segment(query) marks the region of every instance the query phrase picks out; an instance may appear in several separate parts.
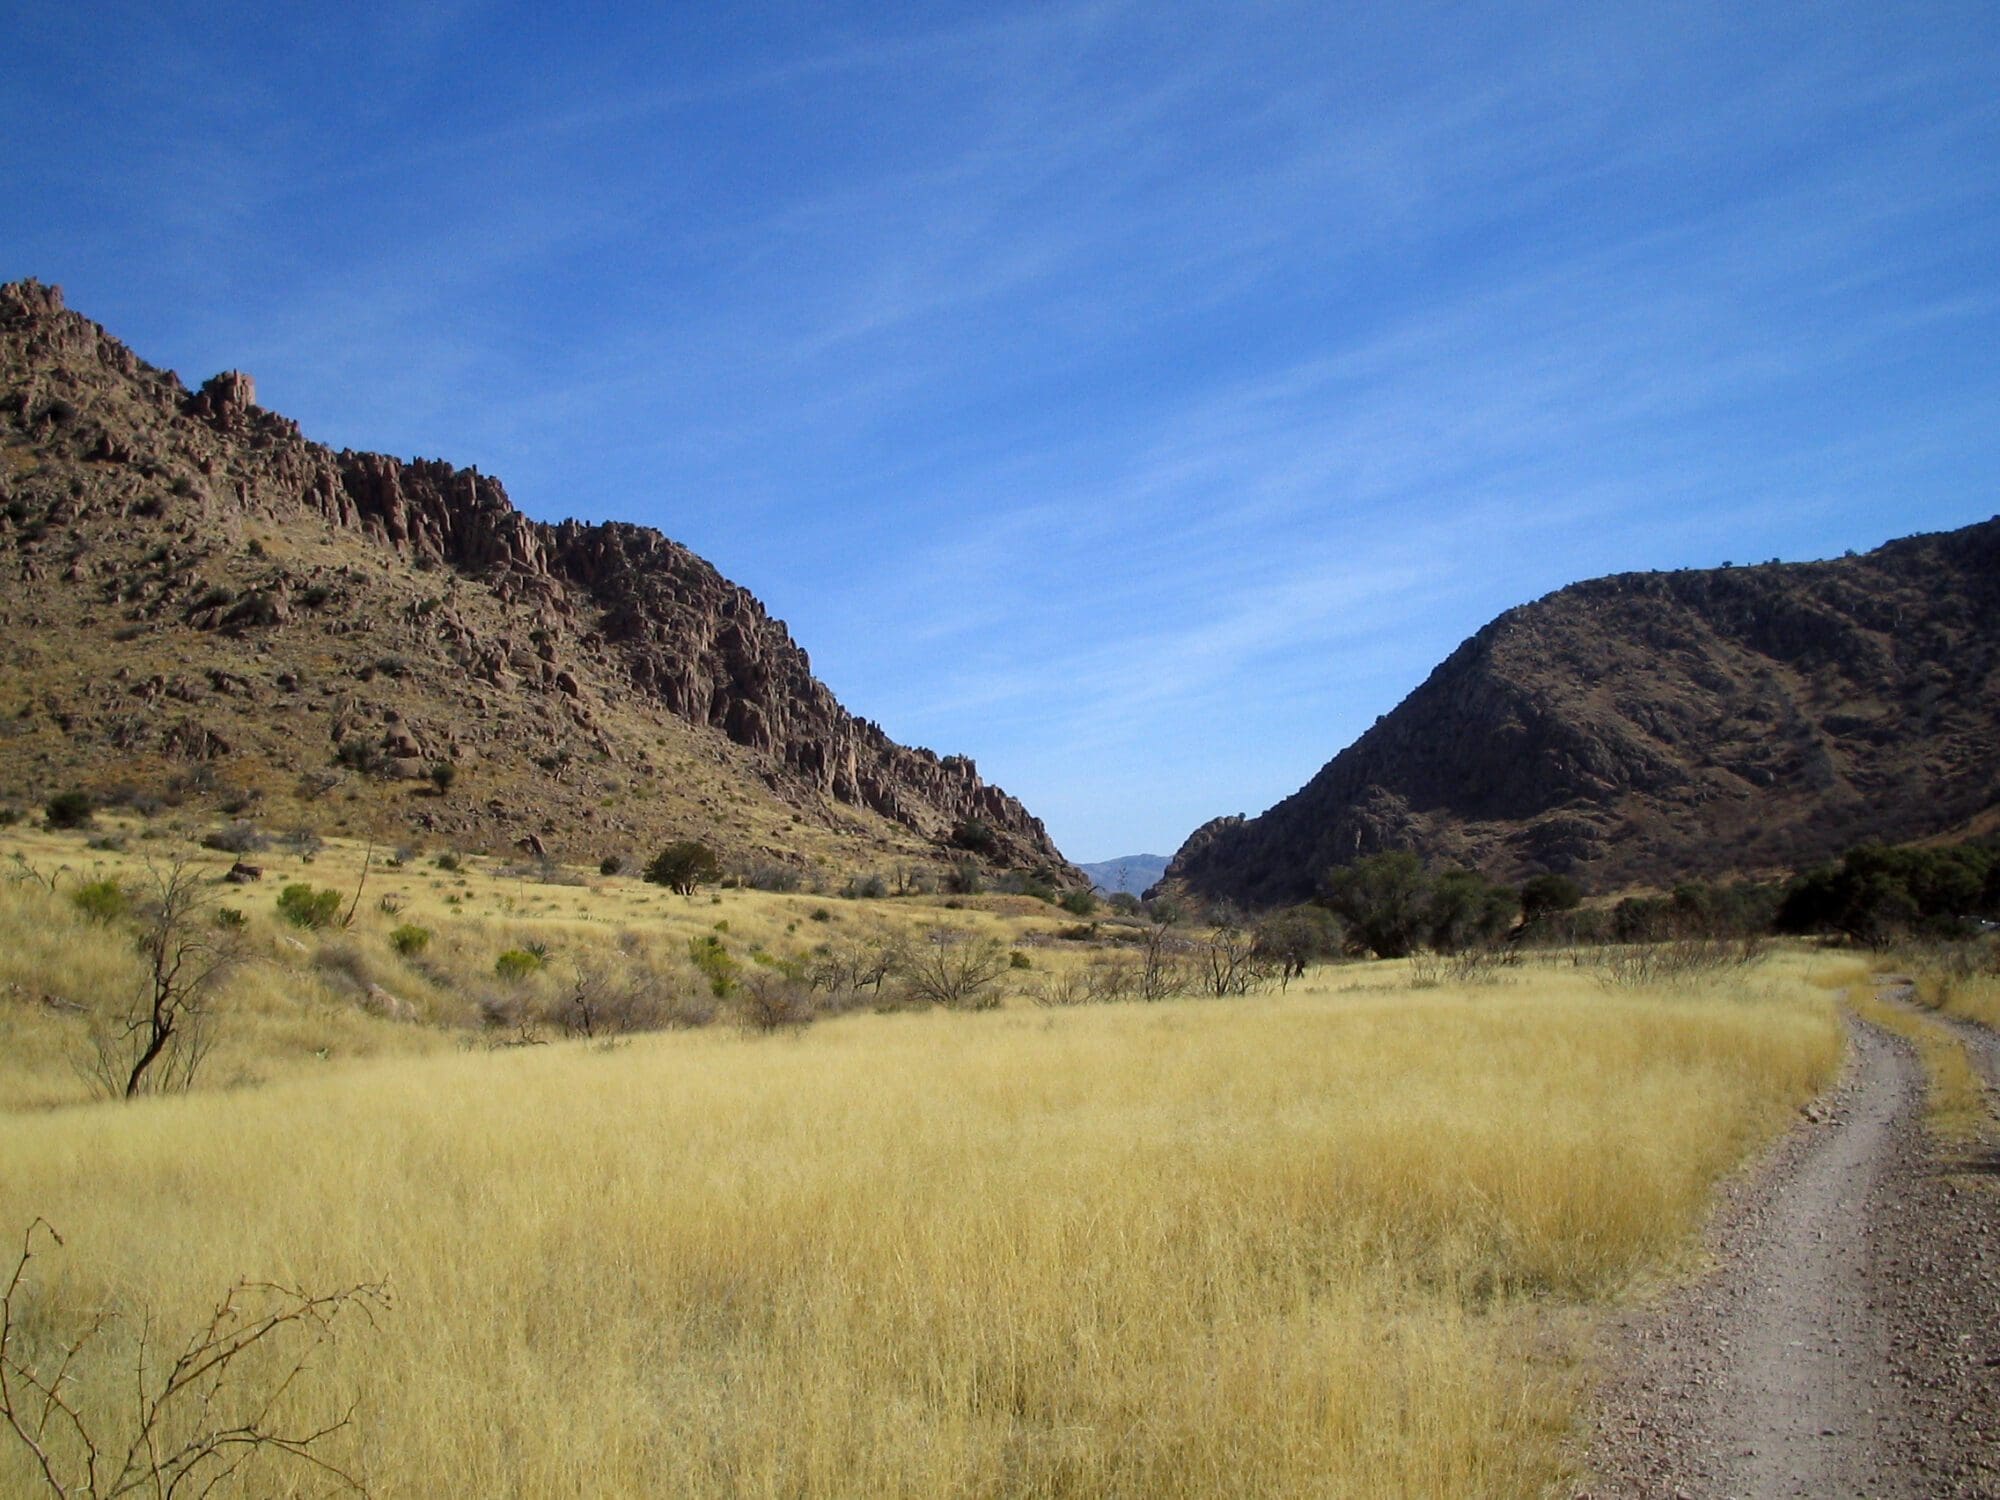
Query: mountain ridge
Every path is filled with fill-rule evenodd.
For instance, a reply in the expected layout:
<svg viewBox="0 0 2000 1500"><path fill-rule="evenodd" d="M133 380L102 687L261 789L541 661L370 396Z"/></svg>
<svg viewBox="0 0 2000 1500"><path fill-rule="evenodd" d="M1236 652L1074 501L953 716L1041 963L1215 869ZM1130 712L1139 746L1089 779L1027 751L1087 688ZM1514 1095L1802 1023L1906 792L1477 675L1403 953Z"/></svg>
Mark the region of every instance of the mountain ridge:
<svg viewBox="0 0 2000 1500"><path fill-rule="evenodd" d="M1311 896L1325 870L1383 850L1404 849L1510 878L1551 870L1611 888L1798 868L1863 839L1936 837L1990 820L2000 793L2000 517L1951 532L1897 539L1865 554L1817 562L1626 574L1583 581L1502 613L1459 646L1405 699L1293 794L1257 817L1212 819L1185 839L1162 882L1201 896L1262 904Z"/></svg>
<svg viewBox="0 0 2000 1500"><path fill-rule="evenodd" d="M242 649L198 651L244 688L198 695L283 701L309 673L265 670L257 659L293 646L332 656L351 704L336 719L329 751L406 781L442 760L491 764L511 751L557 759L567 769L589 756L647 775L646 728L607 725L634 704L726 741L726 750L696 738L684 762L729 760L732 780L761 787L801 816L888 854L945 858L976 852L998 865L1051 866L1081 884L1038 821L1015 799L983 782L970 758L897 745L877 723L851 715L812 673L808 656L754 596L661 532L627 523L537 522L513 507L498 479L440 461L331 449L304 438L295 422L257 406L250 377L225 371L194 392L64 305L60 288L29 280L0 285L0 445L0 548L14 556L3 613L12 630L73 630L79 642L122 635L121 647L156 635ZM47 717L73 752L99 734L116 749L172 760L230 760L237 751L226 733L135 721L129 686L93 685L17 714L0 756L16 787L34 794L49 785L39 766L73 759L46 746L23 758L23 723ZM371 702L362 690L383 674L332 646L352 636L382 637L440 701ZM462 804L421 812L461 834L510 832L572 844L560 819L509 806L468 818ZM694 818L630 818L622 833L695 833ZM582 815L591 798L554 797ZM233 714L240 739L256 715ZM786 853L767 837L759 853Z"/></svg>

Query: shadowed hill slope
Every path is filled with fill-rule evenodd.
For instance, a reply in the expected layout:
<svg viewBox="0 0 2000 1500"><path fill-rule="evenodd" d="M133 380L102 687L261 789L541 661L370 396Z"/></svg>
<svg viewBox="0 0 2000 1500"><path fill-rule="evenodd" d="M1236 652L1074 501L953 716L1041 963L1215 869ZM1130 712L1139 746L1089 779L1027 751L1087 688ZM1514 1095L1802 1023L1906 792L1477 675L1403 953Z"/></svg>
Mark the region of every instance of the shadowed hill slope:
<svg viewBox="0 0 2000 1500"><path fill-rule="evenodd" d="M1905 538L1863 555L1822 562L1619 575L1574 585L1501 615L1456 649L1406 700L1292 795L1254 819L1220 818L1195 831L1177 853L1165 879L1198 894L1260 904L1309 896L1326 869L1380 851L1403 848L1511 878L1549 869L1607 888L1797 867L1869 838L1911 840L1986 826L2000 801L2000 518L1954 532Z"/></svg>
<svg viewBox="0 0 2000 1500"><path fill-rule="evenodd" d="M63 305L59 289L28 281L0 287L0 723L0 796L34 800L73 785L143 796L217 793L276 816L393 836L403 828L484 844L529 839L576 858L676 837L706 837L739 858L854 866L946 857L955 833L995 865L1066 867L1038 819L979 776L971 760L902 746L837 703L779 620L690 551L649 529L623 524L539 523L517 512L496 479L443 463L329 449L304 438L295 423L259 407L249 378L231 371L193 392ZM428 778L443 763L458 773L442 793Z"/></svg>

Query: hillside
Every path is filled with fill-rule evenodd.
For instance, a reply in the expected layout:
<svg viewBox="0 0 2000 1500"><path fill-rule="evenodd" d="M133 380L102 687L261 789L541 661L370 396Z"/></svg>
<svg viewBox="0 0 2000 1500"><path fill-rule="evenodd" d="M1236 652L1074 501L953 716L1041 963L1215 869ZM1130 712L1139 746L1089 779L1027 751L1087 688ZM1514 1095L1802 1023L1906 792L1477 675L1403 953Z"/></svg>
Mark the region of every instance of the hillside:
<svg viewBox="0 0 2000 1500"><path fill-rule="evenodd" d="M642 853L669 837L705 837L736 860L853 870L958 857L954 833L996 866L1051 866L1078 883L1038 821L961 757L905 747L839 705L785 629L752 595L658 532L629 524L539 523L518 512L493 477L440 462L326 449L256 402L250 378L228 371L193 392L63 305L60 289L25 280L0 288L0 800L29 805L76 785L113 799L237 810L271 823L502 848L521 842L570 859Z"/></svg>
<svg viewBox="0 0 2000 1500"><path fill-rule="evenodd" d="M1572 874L1601 889L1798 867L1868 838L1911 840L1989 828L2000 811L2000 518L1950 533L1916 536L1834 561L1618 575L1574 585L1501 615L1460 646L1406 699L1298 791L1256 818L1219 818L1192 833L1165 878L1198 894L1260 904L1308 896L1326 869L1381 850L1408 849L1512 879L1543 870Z"/></svg>

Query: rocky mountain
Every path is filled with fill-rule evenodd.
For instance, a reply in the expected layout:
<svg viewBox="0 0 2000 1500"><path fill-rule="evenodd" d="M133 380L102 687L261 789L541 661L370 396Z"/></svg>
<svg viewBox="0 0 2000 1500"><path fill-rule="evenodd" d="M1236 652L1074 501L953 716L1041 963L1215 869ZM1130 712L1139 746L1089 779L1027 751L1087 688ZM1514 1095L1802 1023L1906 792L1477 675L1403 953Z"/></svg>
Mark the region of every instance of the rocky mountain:
<svg viewBox="0 0 2000 1500"><path fill-rule="evenodd" d="M0 797L30 803L76 784L110 796L255 805L260 818L501 846L520 840L572 858L644 850L665 837L705 837L740 859L855 867L960 857L969 846L994 865L1068 868L1038 821L961 757L905 747L841 707L787 631L751 594L660 533L630 524L538 523L514 509L496 478L441 462L326 449L256 402L251 378L229 371L192 391L65 306L59 288L26 280L0 287Z"/></svg>
<svg viewBox="0 0 2000 1500"><path fill-rule="evenodd" d="M1679 878L1788 870L1823 859L1862 839L1910 840L1987 830L2000 821L2000 517L1956 532L1912 537L1833 561L1620 575L1577 584L1501 615L1454 651L1411 695L1295 793L1256 818L1219 818L1194 831L1173 859L1166 881L1199 894L1261 905L1305 897L1328 868L1396 848L1513 879L1541 871L1573 874L1598 889L1667 884Z"/></svg>

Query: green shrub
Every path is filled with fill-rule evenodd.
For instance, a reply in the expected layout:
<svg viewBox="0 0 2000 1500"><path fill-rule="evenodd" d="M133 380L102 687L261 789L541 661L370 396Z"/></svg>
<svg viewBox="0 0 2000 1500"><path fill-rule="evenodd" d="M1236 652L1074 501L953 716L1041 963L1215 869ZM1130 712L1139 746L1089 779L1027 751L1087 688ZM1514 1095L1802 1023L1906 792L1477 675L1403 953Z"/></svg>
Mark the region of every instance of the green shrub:
<svg viewBox="0 0 2000 1500"><path fill-rule="evenodd" d="M117 919L127 911L129 903L122 886L115 879L105 878L83 884L72 891L70 898L75 907L90 920L107 924Z"/></svg>
<svg viewBox="0 0 2000 1500"><path fill-rule="evenodd" d="M462 865L459 856L449 851L438 855L434 861L435 868L448 872L458 872Z"/></svg>
<svg viewBox="0 0 2000 1500"><path fill-rule="evenodd" d="M333 924L338 914L342 895L336 890L317 890L307 883L294 883L284 887L277 899L279 915L292 926L319 931Z"/></svg>
<svg viewBox="0 0 2000 1500"><path fill-rule="evenodd" d="M729 953L718 936L710 934L689 940L689 956L696 969L707 979L711 993L717 999L727 999L736 989L739 966Z"/></svg>
<svg viewBox="0 0 2000 1500"><path fill-rule="evenodd" d="M501 953L495 961L495 972L501 978L515 983L542 968L542 959L533 953L522 949L511 949Z"/></svg>
<svg viewBox="0 0 2000 1500"><path fill-rule="evenodd" d="M614 854L606 856L601 860L599 868L601 876L612 877L621 873L624 867L623 857Z"/></svg>
<svg viewBox="0 0 2000 1500"><path fill-rule="evenodd" d="M1028 954L1018 950L1012 950L1009 956L1009 965L1012 970L1027 970L1032 968L1032 963Z"/></svg>
<svg viewBox="0 0 2000 1500"><path fill-rule="evenodd" d="M89 827L94 819L94 802L88 793L78 788L57 794L44 806L48 825L52 829L79 829Z"/></svg>
<svg viewBox="0 0 2000 1500"><path fill-rule="evenodd" d="M405 957L412 957L426 950L432 936L430 930L418 925L406 923L398 926L390 933L390 941L397 953Z"/></svg>
<svg viewBox="0 0 2000 1500"><path fill-rule="evenodd" d="M1060 904L1063 909L1073 915L1084 917L1091 916L1097 908L1098 903L1095 895L1089 888L1069 891L1061 899Z"/></svg>

